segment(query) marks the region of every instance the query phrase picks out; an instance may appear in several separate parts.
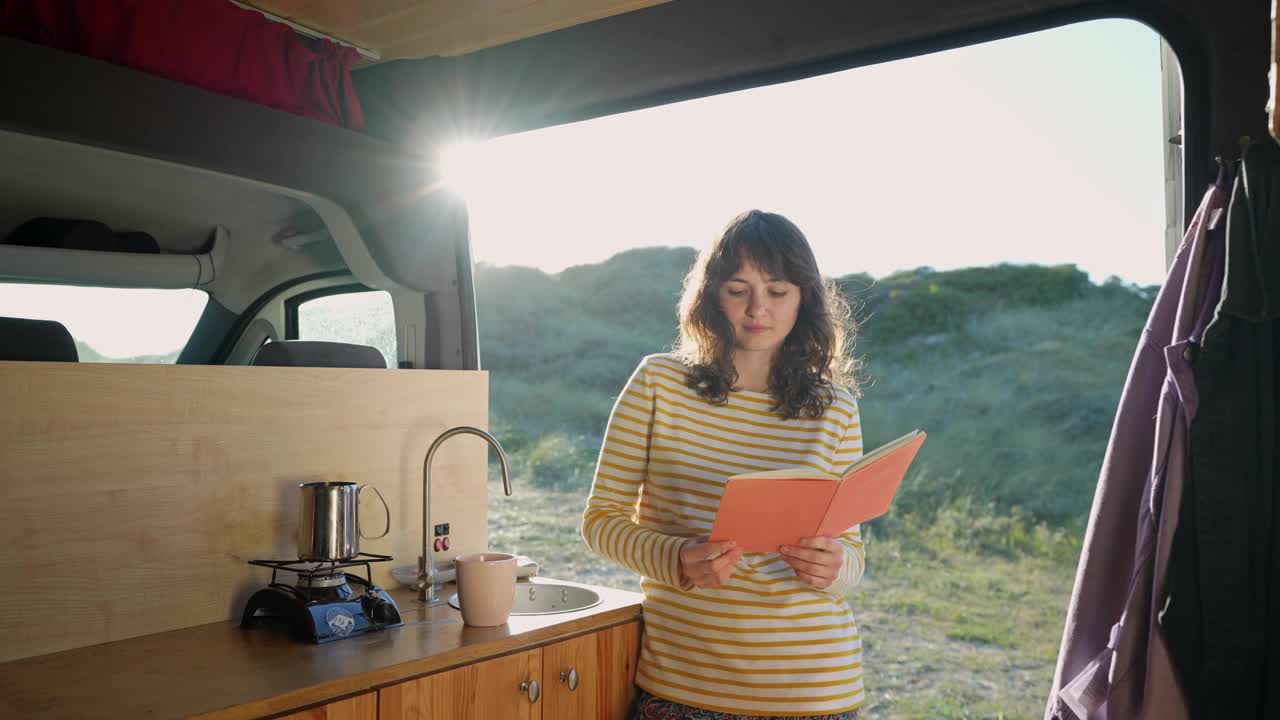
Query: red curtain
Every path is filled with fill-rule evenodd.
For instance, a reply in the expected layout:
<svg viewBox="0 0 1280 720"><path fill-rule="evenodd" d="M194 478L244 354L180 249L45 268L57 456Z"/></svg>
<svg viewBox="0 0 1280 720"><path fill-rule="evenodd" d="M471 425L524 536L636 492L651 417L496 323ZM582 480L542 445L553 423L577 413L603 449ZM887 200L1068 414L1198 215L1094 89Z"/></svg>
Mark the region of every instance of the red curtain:
<svg viewBox="0 0 1280 720"><path fill-rule="evenodd" d="M354 49L324 40L305 39L287 26L224 0L0 0L0 34L97 58L214 91L357 130L363 129L363 116L351 79L351 67L360 57ZM10 68L18 72L38 72L38 68Z"/></svg>

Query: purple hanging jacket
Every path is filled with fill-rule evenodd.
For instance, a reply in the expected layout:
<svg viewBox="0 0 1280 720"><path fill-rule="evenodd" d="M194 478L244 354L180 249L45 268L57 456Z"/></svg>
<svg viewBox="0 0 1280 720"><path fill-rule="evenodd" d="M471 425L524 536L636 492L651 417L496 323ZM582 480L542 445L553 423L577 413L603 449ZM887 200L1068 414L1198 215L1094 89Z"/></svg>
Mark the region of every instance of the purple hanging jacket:
<svg viewBox="0 0 1280 720"><path fill-rule="evenodd" d="M1185 479L1186 433L1198 403L1190 361L1220 295L1223 241L1208 231L1222 213L1228 194L1222 177L1205 195L1185 235L1144 328L1126 382L1103 463L1086 532L1045 717L1049 720L1180 720L1188 717L1186 702L1177 681L1167 646L1157 626L1160 599L1166 595L1166 569Z"/></svg>

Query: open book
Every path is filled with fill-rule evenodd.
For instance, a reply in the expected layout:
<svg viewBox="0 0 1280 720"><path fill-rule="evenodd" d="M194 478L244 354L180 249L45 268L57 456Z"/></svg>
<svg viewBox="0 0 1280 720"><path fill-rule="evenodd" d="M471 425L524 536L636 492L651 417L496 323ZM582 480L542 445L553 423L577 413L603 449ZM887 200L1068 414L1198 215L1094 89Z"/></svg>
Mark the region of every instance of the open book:
<svg viewBox="0 0 1280 720"><path fill-rule="evenodd" d="M711 541L732 540L746 552L775 552L780 545L796 543L800 538L818 536L835 537L855 525L877 517L887 511L906 472L927 435L918 429L892 441L863 456L840 477L806 468L795 468L731 476L727 481L710 536Z"/></svg>

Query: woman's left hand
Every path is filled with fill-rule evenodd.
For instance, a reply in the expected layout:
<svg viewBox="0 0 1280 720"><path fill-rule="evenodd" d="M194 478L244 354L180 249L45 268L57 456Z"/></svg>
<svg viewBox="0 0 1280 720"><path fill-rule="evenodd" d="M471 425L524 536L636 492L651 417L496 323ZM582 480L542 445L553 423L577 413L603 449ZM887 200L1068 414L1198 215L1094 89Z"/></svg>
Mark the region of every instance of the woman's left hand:
<svg viewBox="0 0 1280 720"><path fill-rule="evenodd" d="M779 548L780 555L793 569L800 580L818 589L824 589L830 586L838 576L843 563L843 546L832 538L824 537L801 538L797 545L784 545Z"/></svg>

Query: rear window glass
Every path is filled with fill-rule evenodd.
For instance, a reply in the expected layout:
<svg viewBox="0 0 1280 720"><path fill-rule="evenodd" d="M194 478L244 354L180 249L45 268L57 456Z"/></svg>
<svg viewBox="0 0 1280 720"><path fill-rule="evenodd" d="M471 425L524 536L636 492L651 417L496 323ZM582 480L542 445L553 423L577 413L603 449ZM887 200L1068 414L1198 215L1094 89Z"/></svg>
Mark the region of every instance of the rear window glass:
<svg viewBox="0 0 1280 720"><path fill-rule="evenodd" d="M207 292L193 289L151 289L90 287L44 284L0 283L0 316L55 321L65 326L74 339L81 362L157 363L174 363L188 341L208 301Z"/></svg>
<svg viewBox="0 0 1280 720"><path fill-rule="evenodd" d="M303 302L298 305L298 339L349 343L371 346L379 350L389 367L396 367L397 354L393 302L387 291L357 291L327 295Z"/></svg>

